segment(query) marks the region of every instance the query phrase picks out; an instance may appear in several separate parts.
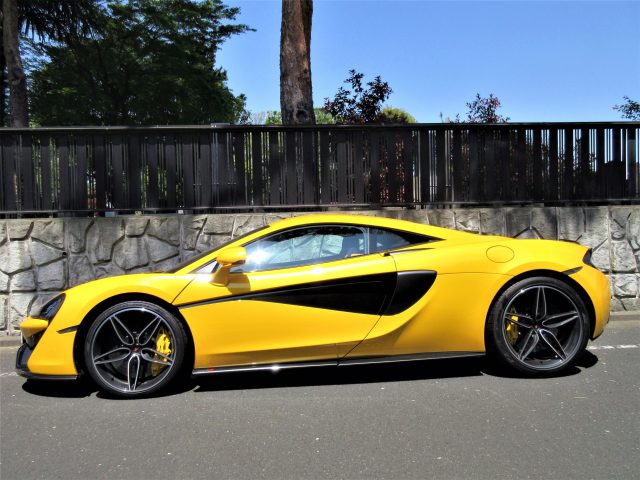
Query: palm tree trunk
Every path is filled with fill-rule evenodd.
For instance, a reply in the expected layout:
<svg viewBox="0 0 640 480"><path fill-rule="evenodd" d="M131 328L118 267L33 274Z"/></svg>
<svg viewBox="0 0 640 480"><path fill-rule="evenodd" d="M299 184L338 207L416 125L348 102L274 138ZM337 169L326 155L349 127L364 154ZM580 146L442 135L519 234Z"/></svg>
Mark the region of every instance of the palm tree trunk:
<svg viewBox="0 0 640 480"><path fill-rule="evenodd" d="M313 0L282 0L282 15L280 53L280 89L282 120L284 125L307 124L315 124L315 117L313 107L310 58L310 47L313 4Z"/></svg>
<svg viewBox="0 0 640 480"><path fill-rule="evenodd" d="M17 9L17 0L3 0L3 41L4 53L7 69L7 78L9 86L10 96L11 127L27 127L29 122L28 117L28 99L27 92L26 77L22 63L19 46L19 21Z"/></svg>

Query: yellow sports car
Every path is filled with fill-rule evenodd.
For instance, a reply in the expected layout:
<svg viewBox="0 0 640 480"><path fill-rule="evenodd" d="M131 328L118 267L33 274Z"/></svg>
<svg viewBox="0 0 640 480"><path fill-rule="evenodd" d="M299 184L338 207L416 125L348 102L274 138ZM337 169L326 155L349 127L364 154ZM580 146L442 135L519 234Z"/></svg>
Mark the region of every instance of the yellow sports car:
<svg viewBox="0 0 640 480"><path fill-rule="evenodd" d="M576 243L541 240L523 240L479 235L381 217L322 214L285 219L250 233L165 272L127 275L93 281L70 289L49 301L38 315L27 318L20 326L25 342L17 354L17 371L27 378L74 379L85 373L104 391L130 398L159 391L182 374L202 375L236 371L359 364L491 354L526 374L554 373L573 364L588 342L601 334L609 317L610 295L608 279L590 263L591 250Z"/></svg>

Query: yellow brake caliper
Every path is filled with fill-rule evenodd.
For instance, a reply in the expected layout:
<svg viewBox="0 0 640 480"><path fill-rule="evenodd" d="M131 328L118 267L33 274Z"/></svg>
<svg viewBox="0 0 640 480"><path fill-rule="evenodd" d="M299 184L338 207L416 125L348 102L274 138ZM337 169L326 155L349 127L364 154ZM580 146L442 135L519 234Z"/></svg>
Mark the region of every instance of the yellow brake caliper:
<svg viewBox="0 0 640 480"><path fill-rule="evenodd" d="M171 338L168 331L164 328L159 329L155 344L155 350L161 354L169 357L172 352ZM151 372L154 377L159 374L165 366L159 363L151 363ZM165 363L167 362L167 359L157 354L154 355L154 360Z"/></svg>
<svg viewBox="0 0 640 480"><path fill-rule="evenodd" d="M510 312L512 314L511 317L512 322L508 322L506 329L506 336L507 340L511 345L515 345L518 338L518 326L515 324L518 322L518 317L514 310ZM511 323L515 321L516 323Z"/></svg>

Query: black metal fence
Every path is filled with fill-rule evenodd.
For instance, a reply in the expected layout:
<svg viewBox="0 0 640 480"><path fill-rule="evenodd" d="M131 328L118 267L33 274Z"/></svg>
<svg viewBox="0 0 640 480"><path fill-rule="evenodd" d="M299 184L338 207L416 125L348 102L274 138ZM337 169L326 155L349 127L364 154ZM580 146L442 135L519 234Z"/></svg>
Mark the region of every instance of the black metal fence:
<svg viewBox="0 0 640 480"><path fill-rule="evenodd" d="M611 123L547 123L488 125L466 124L420 124L404 126L334 126L292 127L232 126L227 125L137 128L115 127L15 129L0 129L0 216L24 214L153 211L349 207L516 203L640 202L639 122Z"/></svg>

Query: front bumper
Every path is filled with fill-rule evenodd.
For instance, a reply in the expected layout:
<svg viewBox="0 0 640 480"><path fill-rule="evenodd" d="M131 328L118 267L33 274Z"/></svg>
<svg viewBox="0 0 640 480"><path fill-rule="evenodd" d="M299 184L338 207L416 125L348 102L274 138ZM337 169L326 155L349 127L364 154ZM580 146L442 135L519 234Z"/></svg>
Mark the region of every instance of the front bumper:
<svg viewBox="0 0 640 480"><path fill-rule="evenodd" d="M29 369L27 365L29 359L34 350L25 343L23 343L17 352L15 369L18 374L28 379L51 380L65 380L63 381L77 380L78 376L76 375L60 375L38 374L32 373Z"/></svg>

